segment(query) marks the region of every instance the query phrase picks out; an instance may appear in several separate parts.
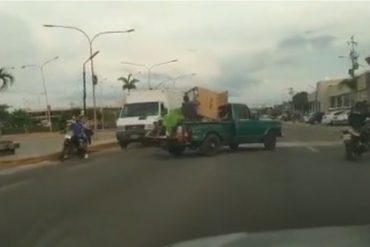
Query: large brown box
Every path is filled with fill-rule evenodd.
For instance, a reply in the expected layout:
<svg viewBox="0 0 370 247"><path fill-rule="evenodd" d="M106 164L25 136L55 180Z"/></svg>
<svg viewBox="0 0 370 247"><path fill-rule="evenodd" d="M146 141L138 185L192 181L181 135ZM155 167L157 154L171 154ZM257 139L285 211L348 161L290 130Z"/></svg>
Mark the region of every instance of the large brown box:
<svg viewBox="0 0 370 247"><path fill-rule="evenodd" d="M220 106L226 105L228 102L228 95L227 91L219 93L203 88L197 87L195 88L194 89L194 98L198 103L197 111L198 115L207 118L211 119L216 120L219 118L218 114L218 110Z"/></svg>

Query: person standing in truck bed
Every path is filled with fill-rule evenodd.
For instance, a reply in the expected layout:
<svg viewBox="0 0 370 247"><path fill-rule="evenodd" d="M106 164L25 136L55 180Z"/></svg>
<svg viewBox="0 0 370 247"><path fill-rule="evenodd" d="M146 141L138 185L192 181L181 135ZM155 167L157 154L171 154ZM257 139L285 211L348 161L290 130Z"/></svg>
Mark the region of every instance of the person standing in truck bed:
<svg viewBox="0 0 370 247"><path fill-rule="evenodd" d="M183 102L182 104L181 111L186 121L194 121L198 120L197 107L198 104L196 102L192 101L189 100L189 97L186 93L183 98Z"/></svg>

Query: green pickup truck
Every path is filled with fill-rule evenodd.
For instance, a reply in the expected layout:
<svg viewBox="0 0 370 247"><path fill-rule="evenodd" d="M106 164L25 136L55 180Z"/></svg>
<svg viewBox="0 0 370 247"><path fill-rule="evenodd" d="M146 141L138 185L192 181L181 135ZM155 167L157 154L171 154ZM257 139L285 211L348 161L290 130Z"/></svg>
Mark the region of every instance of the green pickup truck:
<svg viewBox="0 0 370 247"><path fill-rule="evenodd" d="M276 138L282 136L281 123L277 121L269 120L260 120L252 115L248 107L243 104L230 104L223 106L220 110L220 121L194 122L189 122L185 121L177 125L171 136L163 137L161 144L168 150L170 154L177 156L182 154L186 148L194 150L198 150L203 154L208 156L216 154L222 146L229 146L232 150L236 150L240 144L255 143L262 143L267 150L274 150L276 145Z"/></svg>

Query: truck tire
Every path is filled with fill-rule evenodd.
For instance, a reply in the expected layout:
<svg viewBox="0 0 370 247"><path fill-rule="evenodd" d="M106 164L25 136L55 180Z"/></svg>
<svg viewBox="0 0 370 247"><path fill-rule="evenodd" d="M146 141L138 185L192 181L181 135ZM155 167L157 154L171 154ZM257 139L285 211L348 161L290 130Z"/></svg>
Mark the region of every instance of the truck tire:
<svg viewBox="0 0 370 247"><path fill-rule="evenodd" d="M185 150L185 147L181 146L170 146L168 150L170 154L172 154L174 156L178 156L182 155Z"/></svg>
<svg viewBox="0 0 370 247"><path fill-rule="evenodd" d="M215 134L211 134L207 136L201 145L199 149L201 154L208 156L211 156L217 154L219 151L221 146L221 142L220 138L216 135Z"/></svg>
<svg viewBox="0 0 370 247"><path fill-rule="evenodd" d="M233 143L229 145L230 149L233 151L239 150L238 149L239 144L237 143Z"/></svg>
<svg viewBox="0 0 370 247"><path fill-rule="evenodd" d="M129 143L124 141L119 141L119 146L120 144L121 149L126 149Z"/></svg>
<svg viewBox="0 0 370 247"><path fill-rule="evenodd" d="M271 132L268 132L266 136L265 136L263 141L265 149L270 151L274 151L276 147L276 134L270 131Z"/></svg>

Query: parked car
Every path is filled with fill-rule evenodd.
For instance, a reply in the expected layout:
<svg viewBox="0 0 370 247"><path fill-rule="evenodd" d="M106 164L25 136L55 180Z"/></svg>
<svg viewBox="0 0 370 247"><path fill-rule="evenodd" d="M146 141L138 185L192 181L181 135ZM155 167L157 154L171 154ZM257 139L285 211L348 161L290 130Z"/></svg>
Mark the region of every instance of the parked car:
<svg viewBox="0 0 370 247"><path fill-rule="evenodd" d="M323 116L322 120L322 124L332 125L335 124L335 121L337 117L338 116L348 111L340 110L335 110L337 111L332 111L328 112Z"/></svg>
<svg viewBox="0 0 370 247"><path fill-rule="evenodd" d="M308 120L307 123L312 124L316 124L321 123L324 113L322 112L316 112L312 114Z"/></svg>
<svg viewBox="0 0 370 247"><path fill-rule="evenodd" d="M342 112L335 114L334 119L333 117L332 124L335 125L347 125L348 123L348 117L350 112L347 110L343 111L340 111Z"/></svg>
<svg viewBox="0 0 370 247"><path fill-rule="evenodd" d="M313 115L315 113L310 113L303 116L303 118L304 122L307 123L308 123L310 119Z"/></svg>

